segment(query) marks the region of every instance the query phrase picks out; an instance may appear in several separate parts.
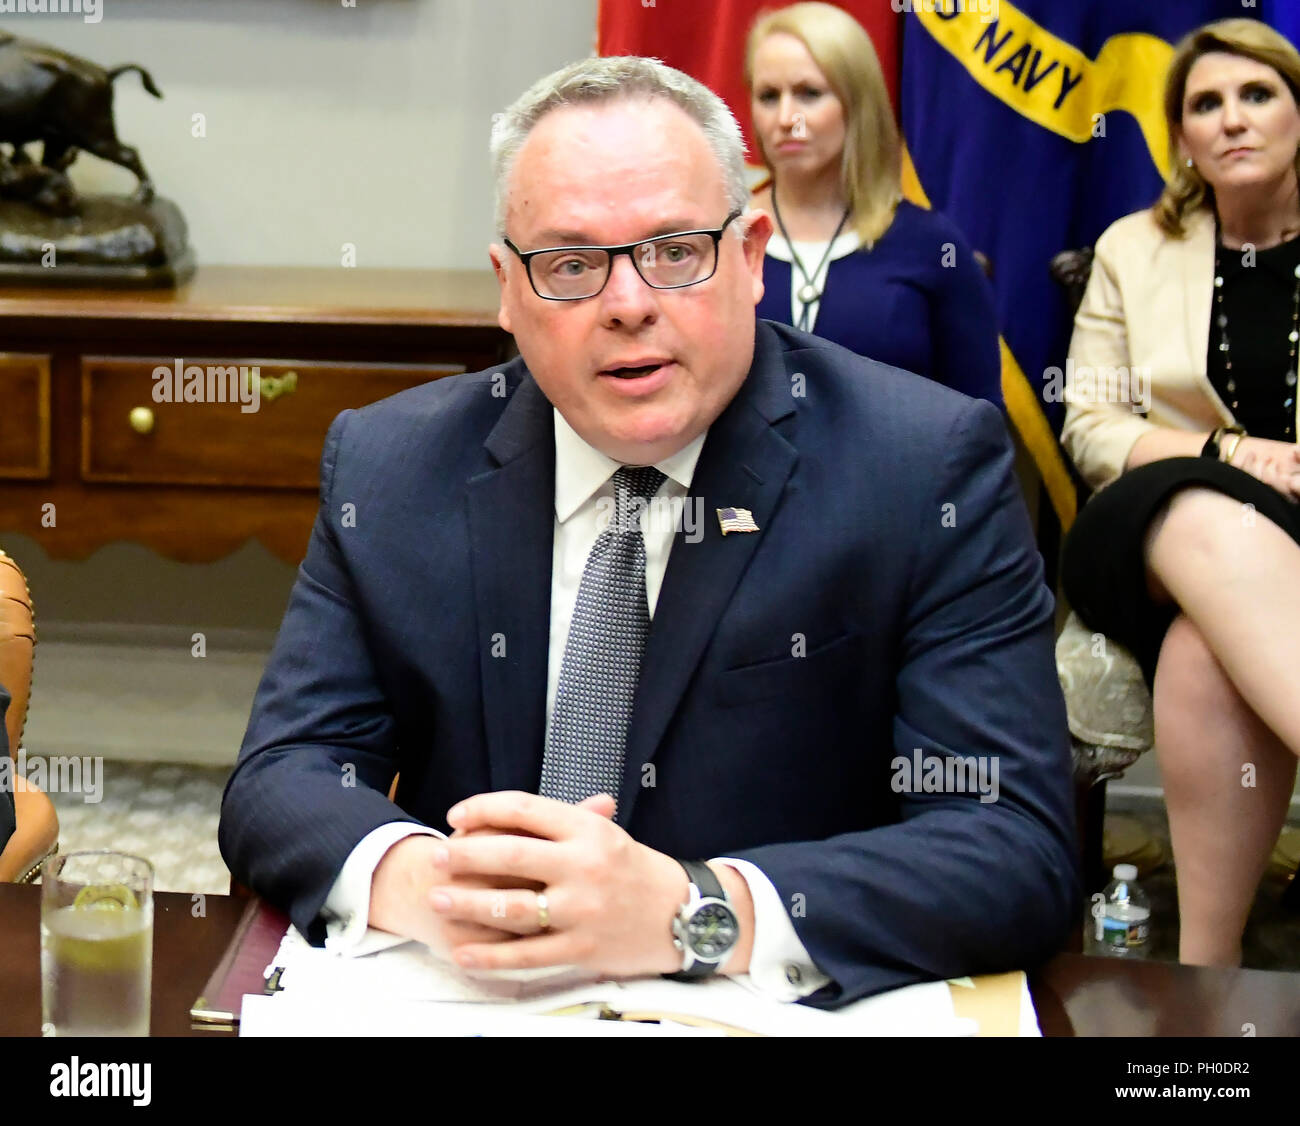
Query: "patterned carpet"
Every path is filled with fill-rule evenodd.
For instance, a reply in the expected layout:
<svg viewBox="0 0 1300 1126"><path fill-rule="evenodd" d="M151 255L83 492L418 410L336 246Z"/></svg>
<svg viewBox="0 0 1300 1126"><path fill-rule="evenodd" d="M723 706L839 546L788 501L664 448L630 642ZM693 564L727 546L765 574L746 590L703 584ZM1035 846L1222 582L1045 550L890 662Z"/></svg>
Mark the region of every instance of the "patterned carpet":
<svg viewBox="0 0 1300 1126"><path fill-rule="evenodd" d="M225 894L231 877L220 856L216 837L221 794L230 769L108 761L104 762L103 799L99 804L84 804L76 794L52 794L60 818L60 851L112 847L145 857L155 865L157 890ZM1140 883L1151 900L1153 929L1151 958L1176 961L1178 934L1176 883L1163 807L1146 802L1136 807L1112 802L1107 815L1107 864L1129 861L1139 865ZM1300 912L1284 911L1279 902L1292 868L1275 861L1261 886L1244 940L1244 965L1254 968L1300 971Z"/></svg>
<svg viewBox="0 0 1300 1126"><path fill-rule="evenodd" d="M159 764L104 761L101 802L85 803L79 794L51 794L60 822L60 851L109 848L144 857L155 866L155 890L227 894L231 877L218 852L217 833L221 794L230 769Z"/></svg>

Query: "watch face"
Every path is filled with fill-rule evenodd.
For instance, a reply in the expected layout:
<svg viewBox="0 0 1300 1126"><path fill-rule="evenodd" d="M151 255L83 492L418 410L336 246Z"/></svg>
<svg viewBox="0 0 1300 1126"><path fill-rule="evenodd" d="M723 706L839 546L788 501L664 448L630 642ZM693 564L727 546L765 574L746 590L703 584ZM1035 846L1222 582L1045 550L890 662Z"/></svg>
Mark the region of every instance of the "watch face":
<svg viewBox="0 0 1300 1126"><path fill-rule="evenodd" d="M737 942L738 928L736 917L729 907L718 901L706 901L692 914L686 929L686 936L692 951L699 958L706 961L716 960L725 954Z"/></svg>

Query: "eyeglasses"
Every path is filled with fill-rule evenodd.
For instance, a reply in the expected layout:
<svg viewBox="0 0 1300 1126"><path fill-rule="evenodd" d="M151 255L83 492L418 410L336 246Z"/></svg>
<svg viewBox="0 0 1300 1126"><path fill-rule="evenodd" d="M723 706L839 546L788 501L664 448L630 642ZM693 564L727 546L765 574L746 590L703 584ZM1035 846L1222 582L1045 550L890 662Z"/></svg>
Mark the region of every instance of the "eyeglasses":
<svg viewBox="0 0 1300 1126"><path fill-rule="evenodd" d="M717 268L718 248L723 232L743 212L734 210L719 228L678 232L619 246L568 246L522 251L507 237L503 242L523 263L535 293L543 299L557 301L583 300L600 294L608 282L614 258L624 254L629 256L639 276L651 287L657 289L677 289L702 283L712 277Z"/></svg>

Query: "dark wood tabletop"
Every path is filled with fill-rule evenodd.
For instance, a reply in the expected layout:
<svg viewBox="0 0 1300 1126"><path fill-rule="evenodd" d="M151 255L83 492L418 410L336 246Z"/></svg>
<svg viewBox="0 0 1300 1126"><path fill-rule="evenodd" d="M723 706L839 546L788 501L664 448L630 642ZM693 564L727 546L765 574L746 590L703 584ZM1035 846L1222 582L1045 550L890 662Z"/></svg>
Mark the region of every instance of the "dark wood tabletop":
<svg viewBox="0 0 1300 1126"><path fill-rule="evenodd" d="M192 279L174 289L63 288L7 286L0 288L0 327L7 329L12 323L30 327L31 321L77 319L165 322L171 321L274 322L318 325L367 323L464 325L496 329L500 290L485 253L482 269L462 270L296 267L201 266Z"/></svg>
<svg viewBox="0 0 1300 1126"><path fill-rule="evenodd" d="M1045 1036L1201 1037L1300 1037L1300 973L1197 967L1158 961L1130 961L1071 953L1058 955L1043 968L1030 974L1030 986L1039 1023Z"/></svg>
<svg viewBox="0 0 1300 1126"><path fill-rule="evenodd" d="M151 1035L158 1036L214 1035L192 1028L189 1010L225 949L247 902L242 898L215 895L195 896L183 893L155 893L151 1012ZM41 1024L40 945L40 886L0 884L0 1036L39 1036Z"/></svg>
<svg viewBox="0 0 1300 1126"><path fill-rule="evenodd" d="M1066 953L1029 976L1040 1027L1046 1036L1300 1036L1300 974L1249 970L1217 970L1158 962L1128 961ZM192 1026L188 1011L224 951L248 900L232 896L156 893L155 902L153 985L150 1032L155 1036L224 1035ZM37 1036L40 1030L39 887L0 884L0 1036Z"/></svg>

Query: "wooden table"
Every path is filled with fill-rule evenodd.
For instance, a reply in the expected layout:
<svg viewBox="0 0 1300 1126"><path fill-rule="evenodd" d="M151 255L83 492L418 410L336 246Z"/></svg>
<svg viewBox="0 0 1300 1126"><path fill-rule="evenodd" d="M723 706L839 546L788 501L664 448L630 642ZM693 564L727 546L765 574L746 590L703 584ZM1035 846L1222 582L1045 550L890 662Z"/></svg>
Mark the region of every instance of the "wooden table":
<svg viewBox="0 0 1300 1126"><path fill-rule="evenodd" d="M1039 1024L1045 1036L1198 1037L1300 1037L1300 973L1196 967L1157 961L1123 961L1114 958L1062 953L1029 978Z"/></svg>
<svg viewBox="0 0 1300 1126"><path fill-rule="evenodd" d="M1063 953L1029 978L1041 1028L1046 1036L1243 1036L1243 1024L1254 1024L1256 1036L1300 1036L1300 974L1244 970L1215 970L1164 963L1130 962ZM177 892L155 895L155 934L151 1031L154 1036L230 1035L192 1029L188 1010L222 954L247 901L236 896L202 896L205 917L194 917L195 897ZM40 1030L39 887L0 884L0 1036L36 1036Z"/></svg>
<svg viewBox="0 0 1300 1126"><path fill-rule="evenodd" d="M151 1030L152 1036L184 1036L205 1034L192 1029L189 1010L221 956L248 901L232 896L193 896L181 893L156 893L155 904ZM32 885L0 884L0 1036L39 1036L41 1024L40 951L39 920L40 887ZM200 906L206 914L195 915Z"/></svg>
<svg viewBox="0 0 1300 1126"><path fill-rule="evenodd" d="M38 540L53 559L81 559L111 540L134 540L180 562L212 561L255 537L281 559L295 565L303 556L317 504L318 463L327 426L339 412L441 377L488 368L514 353L511 338L497 325L498 287L492 271L271 268L210 266L176 290L0 289L0 536L18 532ZM173 387L156 375L160 368L179 368Z"/></svg>

